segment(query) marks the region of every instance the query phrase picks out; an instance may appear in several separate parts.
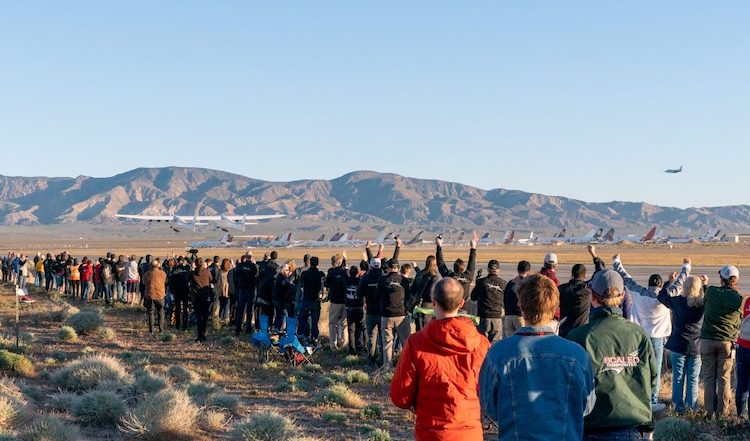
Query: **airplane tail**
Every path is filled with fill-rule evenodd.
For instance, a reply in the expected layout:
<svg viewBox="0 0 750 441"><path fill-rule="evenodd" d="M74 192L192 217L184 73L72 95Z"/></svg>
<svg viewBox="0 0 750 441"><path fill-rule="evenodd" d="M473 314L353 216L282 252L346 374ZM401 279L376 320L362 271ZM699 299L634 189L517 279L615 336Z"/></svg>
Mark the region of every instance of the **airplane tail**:
<svg viewBox="0 0 750 441"><path fill-rule="evenodd" d="M347 233L345 233L341 235L337 241L338 242L344 242L348 240L349 236L349 234Z"/></svg>
<svg viewBox="0 0 750 441"><path fill-rule="evenodd" d="M316 240L320 242L326 241L325 240L325 236L327 235L323 234Z"/></svg>
<svg viewBox="0 0 750 441"><path fill-rule="evenodd" d="M641 242L647 242L653 240L656 234L657 228L658 227L654 226L646 233L641 240Z"/></svg>
<svg viewBox="0 0 750 441"><path fill-rule="evenodd" d="M515 234L514 230L510 230L512 231L508 231L505 235L503 241L504 244L509 244L513 241L514 235Z"/></svg>
<svg viewBox="0 0 750 441"><path fill-rule="evenodd" d="M488 232L484 234L480 239L481 240L485 240L490 238L490 233Z"/></svg>
<svg viewBox="0 0 750 441"><path fill-rule="evenodd" d="M560 238L565 237L566 233L566 228L563 228L561 231L554 236L552 237L556 237Z"/></svg>
<svg viewBox="0 0 750 441"><path fill-rule="evenodd" d="M421 242L423 233L423 231L420 231L415 237L408 242L407 241L407 245L415 244Z"/></svg>
<svg viewBox="0 0 750 441"><path fill-rule="evenodd" d="M612 241L614 240L614 236L615 230L614 228L610 228L604 236L603 239L605 241Z"/></svg>

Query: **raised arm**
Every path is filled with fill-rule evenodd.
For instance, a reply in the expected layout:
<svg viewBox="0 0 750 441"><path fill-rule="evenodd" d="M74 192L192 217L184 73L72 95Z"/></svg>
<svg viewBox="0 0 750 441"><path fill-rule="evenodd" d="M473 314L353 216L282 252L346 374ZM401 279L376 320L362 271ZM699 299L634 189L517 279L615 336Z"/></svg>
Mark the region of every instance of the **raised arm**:
<svg viewBox="0 0 750 441"><path fill-rule="evenodd" d="M368 241L366 245L365 251L366 255L366 259L368 263L370 262L373 256L371 249L372 243L371 241Z"/></svg>
<svg viewBox="0 0 750 441"><path fill-rule="evenodd" d="M681 290L683 284L687 278L690 274L691 270L691 260L688 258L683 258L683 265L679 273L672 273L669 283L661 290L660 295L663 293L670 297L674 297L680 295Z"/></svg>
<svg viewBox="0 0 750 441"><path fill-rule="evenodd" d="M396 260L398 260L399 255L402 242L400 238L397 238L395 242L396 244L393 255L393 259Z"/></svg>
<svg viewBox="0 0 750 441"><path fill-rule="evenodd" d="M651 296L649 290L645 287L637 283L627 272L621 262L619 254L614 256L612 261L613 265L613 268L623 279L625 287L630 291L640 295Z"/></svg>
<svg viewBox="0 0 750 441"><path fill-rule="evenodd" d="M439 236L435 239L436 249L436 259L439 271L441 275L446 276L449 274L449 269L445 263L443 254L442 249L443 240L441 236Z"/></svg>
<svg viewBox="0 0 750 441"><path fill-rule="evenodd" d="M597 256L596 251L596 247L590 244L588 247L588 251L592 258L593 263L595 267L594 273L604 270L606 266L603 260Z"/></svg>
<svg viewBox="0 0 750 441"><path fill-rule="evenodd" d="M476 232L472 232L472 237L470 241L470 250L468 262L467 266L467 270L470 280L474 275L476 262L476 258L478 239Z"/></svg>

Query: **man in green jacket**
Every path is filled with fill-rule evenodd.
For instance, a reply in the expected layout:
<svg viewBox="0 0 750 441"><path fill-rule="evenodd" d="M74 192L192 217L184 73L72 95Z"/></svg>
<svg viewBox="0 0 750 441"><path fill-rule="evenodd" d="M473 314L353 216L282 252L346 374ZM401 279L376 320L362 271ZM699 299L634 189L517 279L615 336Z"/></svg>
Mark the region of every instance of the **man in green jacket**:
<svg viewBox="0 0 750 441"><path fill-rule="evenodd" d="M704 403L707 413L712 416L716 414L724 416L730 411L732 356L734 344L737 339L741 316L741 310L743 298L738 291L739 270L733 266L724 266L719 273L721 281L721 287L712 286L707 288L704 298L704 320L701 331L700 349L702 365L701 372L704 388Z"/></svg>
<svg viewBox="0 0 750 441"><path fill-rule="evenodd" d="M656 381L658 370L651 341L643 328L625 319L620 308L625 295L623 278L613 270L605 270L597 273L591 281L591 315L589 323L573 330L568 335L568 339L581 345L590 357L595 378L596 403L593 410L584 420L584 440L637 440L642 430L640 426L650 425L652 421L651 393Z"/></svg>

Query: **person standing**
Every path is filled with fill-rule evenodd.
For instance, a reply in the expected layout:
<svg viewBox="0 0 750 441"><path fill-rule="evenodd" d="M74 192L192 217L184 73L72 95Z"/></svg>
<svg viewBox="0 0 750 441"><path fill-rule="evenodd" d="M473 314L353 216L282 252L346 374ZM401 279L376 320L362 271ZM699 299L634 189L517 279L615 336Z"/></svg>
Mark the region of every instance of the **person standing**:
<svg viewBox="0 0 750 441"><path fill-rule="evenodd" d="M148 328L149 335L153 333L154 312L156 317L156 326L159 333L163 331L162 323L163 315L164 301L166 294L166 288L167 274L161 269L158 257L151 262L151 270L144 274L145 295L144 300L144 305L146 309Z"/></svg>
<svg viewBox="0 0 750 441"><path fill-rule="evenodd" d="M379 350L382 351L381 322L381 314L379 292L378 287L379 281L382 276L381 259L376 257L372 257L369 263L369 270L361 277L358 287L358 298L365 298L366 312L366 330L368 338L368 349L369 361L371 365L378 365L377 354Z"/></svg>
<svg viewBox="0 0 750 441"><path fill-rule="evenodd" d="M738 418L747 420L750 416L748 405L748 392L750 389L750 296L744 302L742 310L742 317L737 345L737 360L736 364L737 382L737 386L735 396Z"/></svg>
<svg viewBox="0 0 750 441"><path fill-rule="evenodd" d="M463 286L450 276L438 282L433 292L433 306L436 316L422 330L410 336L403 348L390 388L391 401L399 408L410 409L416 413L415 440L420 441L481 441L483 437L479 396L479 373L490 344L469 319L457 316L464 303Z"/></svg>
<svg viewBox="0 0 750 441"><path fill-rule="evenodd" d="M364 303L364 298L358 288L360 281L360 272L358 266L351 266L346 283L346 303L348 338L348 349L350 355L358 355L365 350L366 346Z"/></svg>
<svg viewBox="0 0 750 441"><path fill-rule="evenodd" d="M540 274L544 275L551 279L555 284L555 285L559 287L560 283L556 273L556 269L558 265L558 257L553 253L547 253L544 258L544 263L542 269L540 270Z"/></svg>
<svg viewBox="0 0 750 441"><path fill-rule="evenodd" d="M298 335L309 341L310 345L314 347L319 347L319 322L321 306L321 296L323 289L323 281L326 275L318 269L319 258L315 256L311 256L309 260L310 267L301 273L300 279L302 287L302 304L299 311Z"/></svg>
<svg viewBox="0 0 750 441"><path fill-rule="evenodd" d="M738 292L739 272L735 266L724 266L719 273L721 282L721 287L711 286L707 288L704 298L704 319L701 331L700 351L702 363L701 373L704 389L704 404L706 412L711 416L726 416L729 411L729 404L731 400L731 375L734 344L737 339L743 301L742 295Z"/></svg>
<svg viewBox="0 0 750 441"><path fill-rule="evenodd" d="M192 283L194 295L193 300L197 324L197 335L196 342L203 342L207 341L206 332L209 316L209 312L212 299L211 280L211 274L208 268L208 263L204 261L198 261L192 277Z"/></svg>
<svg viewBox="0 0 750 441"><path fill-rule="evenodd" d="M505 316L503 320L503 337L507 338L515 334L518 329L526 326L518 303L517 292L521 285L529 275L531 266L528 261L523 260L518 263L517 268L517 277L508 282L504 291L503 300L505 311Z"/></svg>
<svg viewBox="0 0 750 441"><path fill-rule="evenodd" d="M175 329L185 331L187 330L189 319L190 284L191 274L190 268L185 258L180 257L177 265L169 276L169 285L171 293L174 298L173 308L175 321Z"/></svg>
<svg viewBox="0 0 750 441"><path fill-rule="evenodd" d="M383 365L385 369L392 369L395 339L397 336L402 345L405 344L410 334L409 320L406 316L406 295L401 276L399 272L400 268L399 261L390 258L387 265L389 273L378 281L378 295L380 300L381 328L383 347Z"/></svg>
<svg viewBox="0 0 750 441"><path fill-rule="evenodd" d="M699 341L704 312L704 292L709 279L705 275L700 278L696 276L689 276L682 272L678 277L675 273L670 276L670 280L659 293L658 300L672 311L672 332L665 346L670 352L670 358L672 369L672 399L676 413L681 413L687 410L698 411L699 377L701 363ZM683 262L688 266L691 262L686 258Z"/></svg>
<svg viewBox="0 0 750 441"><path fill-rule="evenodd" d="M341 254L336 254L331 259L331 268L329 269L325 278L325 286L328 290L329 310L329 329L330 347L333 350L347 346L348 336L346 325L346 282L348 278L346 267L346 256Z"/></svg>
<svg viewBox="0 0 750 441"><path fill-rule="evenodd" d="M235 336L241 333L243 322L246 316L246 331L249 335L252 329L252 310L256 294L256 287L258 280L258 268L252 254L249 250L245 255L242 256L241 261L237 266L234 271L235 286L237 291L237 305L235 319Z"/></svg>
<svg viewBox="0 0 750 441"><path fill-rule="evenodd" d="M218 315L222 323L228 323L229 281L229 272L232 268L233 265L230 259L224 258L216 269L216 282L214 288L214 293L219 302Z"/></svg>
<svg viewBox="0 0 750 441"><path fill-rule="evenodd" d="M480 320L478 329L492 344L501 339L503 334L503 318L505 314L504 299L504 293L507 283L498 275L500 268L498 260L491 259L488 264L488 275L478 280L471 294L471 300L477 301L477 314Z"/></svg>
<svg viewBox="0 0 750 441"><path fill-rule="evenodd" d="M498 425L498 439L580 441L583 435L584 417L592 411L596 399L593 372L588 355L581 346L557 336L553 318L559 303L559 293L552 280L538 273L527 278L516 292L525 325L491 347L480 371L480 397L483 413Z"/></svg>
<svg viewBox="0 0 750 441"><path fill-rule="evenodd" d="M442 249L443 239L441 235L435 239L436 249L436 258L439 271L442 277L454 277L462 286L465 300L468 300L470 293L470 287L471 283L474 279L476 259L476 251L478 239L475 232L472 232L472 237L469 242L470 248L468 263L459 258L454 261L453 270L449 270L445 262Z"/></svg>
<svg viewBox="0 0 750 441"><path fill-rule="evenodd" d="M642 327L625 319L620 308L623 301L625 288L622 277L614 270L604 270L596 273L591 282L591 297L592 310L589 323L572 330L568 335L569 340L582 346L588 354L595 377L596 402L592 411L584 420L584 441L605 440L640 440L640 426L652 423L651 395L656 382L658 369L650 339Z"/></svg>

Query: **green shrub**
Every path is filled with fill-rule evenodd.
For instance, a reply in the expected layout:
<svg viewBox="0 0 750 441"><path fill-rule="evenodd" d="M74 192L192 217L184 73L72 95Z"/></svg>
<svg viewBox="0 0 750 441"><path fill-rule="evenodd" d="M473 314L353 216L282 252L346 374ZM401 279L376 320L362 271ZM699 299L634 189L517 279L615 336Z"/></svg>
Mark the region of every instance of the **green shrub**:
<svg viewBox="0 0 750 441"><path fill-rule="evenodd" d="M102 355L91 355L70 362L55 372L52 376L53 383L62 389L73 391L82 391L94 389L104 382L112 382L121 383L130 382L130 376L122 364L118 360L113 357Z"/></svg>
<svg viewBox="0 0 750 441"><path fill-rule="evenodd" d="M18 438L22 441L79 441L81 437L78 429L75 425L71 425L60 419L49 415L42 415L33 420L30 424L26 425L25 429Z"/></svg>
<svg viewBox="0 0 750 441"><path fill-rule="evenodd" d="M142 352L137 352L139 351L133 352L128 351L122 353L119 357L125 362L135 366L148 364L150 361L150 354Z"/></svg>
<svg viewBox="0 0 750 441"><path fill-rule="evenodd" d="M363 358L357 355L347 355L343 360L343 364L349 366L357 365L362 363Z"/></svg>
<svg viewBox="0 0 750 441"><path fill-rule="evenodd" d="M322 372L322 368L320 364L310 363L303 366L304 370L311 372Z"/></svg>
<svg viewBox="0 0 750 441"><path fill-rule="evenodd" d="M0 350L5 350L19 354L27 354L31 351L31 347L30 343L25 341L19 337L18 346L16 346L16 339L14 336L4 335L0 334Z"/></svg>
<svg viewBox="0 0 750 441"><path fill-rule="evenodd" d="M78 335L76 331L70 326L64 326L57 332L57 336L61 341L73 342L78 340Z"/></svg>
<svg viewBox="0 0 750 441"><path fill-rule="evenodd" d="M364 419L377 419L382 418L383 413L381 408L376 404L371 404L366 406L360 410L360 416Z"/></svg>
<svg viewBox="0 0 750 441"><path fill-rule="evenodd" d="M70 392L60 392L48 396L47 402L47 406L56 411L61 412L72 412L79 398L77 394Z"/></svg>
<svg viewBox="0 0 750 441"><path fill-rule="evenodd" d="M198 374L191 370L179 365L173 365L168 369L167 374L172 381L176 384L192 383L198 381L200 378Z"/></svg>
<svg viewBox="0 0 750 441"><path fill-rule="evenodd" d="M205 369L203 373L203 377L208 380L218 380L222 378L222 375L218 373L215 369Z"/></svg>
<svg viewBox="0 0 750 441"><path fill-rule="evenodd" d="M77 401L74 408L74 415L87 423L94 425L100 425L113 424L119 420L125 413L127 409L125 403L120 396L111 392L98 390L94 390L84 393Z"/></svg>
<svg viewBox="0 0 750 441"><path fill-rule="evenodd" d="M80 334L89 334L99 329L103 323L103 319L99 311L91 309L86 309L74 314L67 319L65 323L73 328Z"/></svg>
<svg viewBox="0 0 750 441"><path fill-rule="evenodd" d="M278 368L278 363L274 361L270 361L263 363L261 366L262 369L267 370L274 369Z"/></svg>
<svg viewBox="0 0 750 441"><path fill-rule="evenodd" d="M284 416L275 413L267 412L262 412L253 415L236 426L233 433L233 440L240 441L282 441L298 439L298 432L292 420Z"/></svg>
<svg viewBox="0 0 750 441"><path fill-rule="evenodd" d="M331 422L335 423L342 424L346 423L347 417L344 413L332 411L324 411L321 415L324 420L329 423Z"/></svg>
<svg viewBox="0 0 750 441"><path fill-rule="evenodd" d="M0 371L1 371L25 378L32 378L36 376L35 369L32 362L29 359L22 355L13 353L6 350L0 350Z"/></svg>
<svg viewBox="0 0 750 441"><path fill-rule="evenodd" d="M667 417L654 422L654 440L665 441L683 441L696 439L701 432L700 428L694 423L688 420L677 417Z"/></svg>
<svg viewBox="0 0 750 441"><path fill-rule="evenodd" d="M171 342L175 340L176 338L175 334L171 333L162 333L160 336L160 340L163 342Z"/></svg>
<svg viewBox="0 0 750 441"><path fill-rule="evenodd" d="M226 410L233 413L237 412L239 405L239 399L235 396L219 392L221 393L215 393L209 396L206 402L207 405L216 408Z"/></svg>
<svg viewBox="0 0 750 441"><path fill-rule="evenodd" d="M232 345L235 343L235 339L231 336L224 336L219 340L221 345L228 346Z"/></svg>
<svg viewBox="0 0 750 441"><path fill-rule="evenodd" d="M133 386L135 391L138 393L145 394L155 393L164 390L169 384L168 379L162 376L150 373L151 372L145 372L141 375L137 376Z"/></svg>
<svg viewBox="0 0 750 441"><path fill-rule="evenodd" d="M157 393L145 396L138 404L135 409L124 416L118 428L124 433L138 437L153 439L163 439L187 437L193 435L200 409L192 403L189 397L184 391L168 389Z"/></svg>
<svg viewBox="0 0 750 441"><path fill-rule="evenodd" d="M98 334L101 339L107 341L112 341L116 339L117 335L115 331L111 328L109 327L99 328Z"/></svg>
<svg viewBox="0 0 750 441"><path fill-rule="evenodd" d="M383 429L379 429L375 428L367 433L367 441L391 441L391 437L389 433Z"/></svg>
<svg viewBox="0 0 750 441"><path fill-rule="evenodd" d="M361 370L351 370L346 373L346 379L347 383L351 384L358 383L365 383L369 381L369 375Z"/></svg>
<svg viewBox="0 0 750 441"><path fill-rule="evenodd" d="M213 394L221 392L221 388L215 385L199 381L200 382L191 383L187 388L186 392L197 405L202 406L206 404L209 396Z"/></svg>
<svg viewBox="0 0 750 441"><path fill-rule="evenodd" d="M50 313L50 320L57 322L63 322L80 311L79 309L69 304L64 303L60 308Z"/></svg>
<svg viewBox="0 0 750 441"><path fill-rule="evenodd" d="M56 360L59 361L64 361L68 359L68 354L63 351L58 350L51 352L51 357Z"/></svg>
<svg viewBox="0 0 750 441"><path fill-rule="evenodd" d="M29 345L31 345L36 339L35 335L33 333L29 332L23 332L19 334L19 339L25 343Z"/></svg>
<svg viewBox="0 0 750 441"><path fill-rule="evenodd" d="M342 384L334 384L319 392L317 399L318 402L324 404L335 404L349 408L361 408L365 406L365 402L354 392Z"/></svg>

